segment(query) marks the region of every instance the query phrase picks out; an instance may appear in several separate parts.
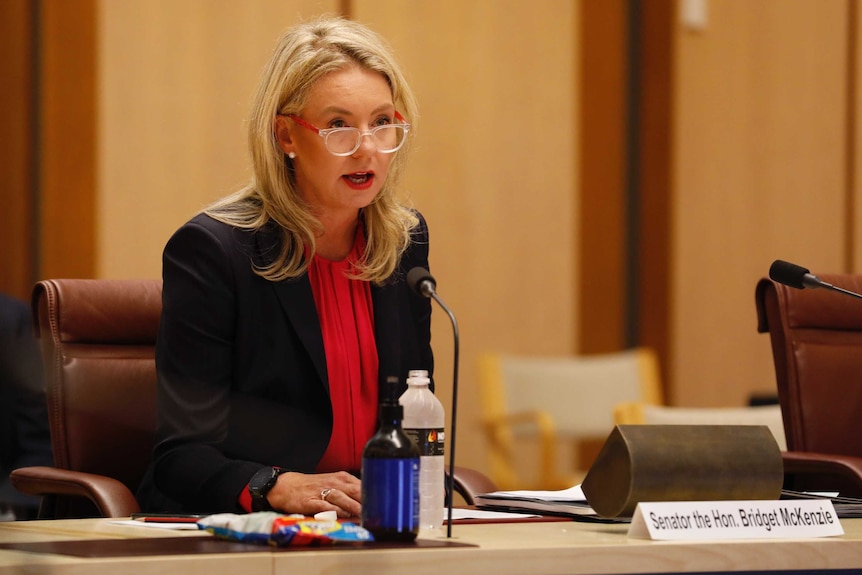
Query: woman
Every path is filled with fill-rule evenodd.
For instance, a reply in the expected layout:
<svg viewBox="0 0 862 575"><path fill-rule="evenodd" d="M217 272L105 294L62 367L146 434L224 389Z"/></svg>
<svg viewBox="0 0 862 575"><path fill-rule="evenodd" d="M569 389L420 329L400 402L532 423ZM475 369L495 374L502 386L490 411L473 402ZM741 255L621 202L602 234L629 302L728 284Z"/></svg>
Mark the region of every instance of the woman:
<svg viewBox="0 0 862 575"><path fill-rule="evenodd" d="M407 208L397 195L409 144L409 130L417 112L414 97L389 52L378 37L360 24L336 18L300 25L282 37L265 71L253 104L248 136L254 175L248 186L211 206L179 229L169 241L163 253L163 311L156 351L159 384L157 440L153 464L138 494L146 511L233 512L271 509L308 515L334 509L342 518L361 514L359 472L363 447L375 430L379 383L392 374L404 379L409 369L432 369L429 301L411 292L404 278L413 266L428 267L427 229L421 215Z"/></svg>

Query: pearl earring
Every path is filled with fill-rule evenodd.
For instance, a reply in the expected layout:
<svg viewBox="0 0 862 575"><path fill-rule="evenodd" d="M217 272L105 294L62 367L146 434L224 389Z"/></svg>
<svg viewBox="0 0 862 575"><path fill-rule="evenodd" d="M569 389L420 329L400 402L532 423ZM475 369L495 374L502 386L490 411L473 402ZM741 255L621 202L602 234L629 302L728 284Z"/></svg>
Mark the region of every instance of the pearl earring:
<svg viewBox="0 0 862 575"><path fill-rule="evenodd" d="M293 153L292 151L287 154L290 159L295 159L296 155L294 151Z"/></svg>

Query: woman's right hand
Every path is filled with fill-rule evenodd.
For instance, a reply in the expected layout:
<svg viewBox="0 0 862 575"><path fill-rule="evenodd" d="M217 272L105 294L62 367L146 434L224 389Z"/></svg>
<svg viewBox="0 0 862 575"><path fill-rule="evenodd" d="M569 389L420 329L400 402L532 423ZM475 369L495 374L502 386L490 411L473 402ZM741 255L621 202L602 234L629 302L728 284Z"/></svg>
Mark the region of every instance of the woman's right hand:
<svg viewBox="0 0 862 575"><path fill-rule="evenodd" d="M323 511L336 511L340 518L358 517L361 513L361 481L349 473L341 471L336 473L307 474L292 472L283 473L278 478L275 485L267 494L267 499L274 510L286 513L297 513L310 516Z"/></svg>

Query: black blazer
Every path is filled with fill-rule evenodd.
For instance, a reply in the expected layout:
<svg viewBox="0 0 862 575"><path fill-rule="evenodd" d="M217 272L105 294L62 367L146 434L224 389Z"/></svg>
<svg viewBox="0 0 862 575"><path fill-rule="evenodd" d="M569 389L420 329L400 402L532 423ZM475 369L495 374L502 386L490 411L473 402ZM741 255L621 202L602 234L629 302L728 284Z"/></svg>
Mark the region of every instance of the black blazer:
<svg viewBox="0 0 862 575"><path fill-rule="evenodd" d="M158 380L158 422L153 464L137 494L142 509L149 511L237 512L237 497L255 472L263 466L273 465L300 472L312 473L327 448L333 424L322 333L308 276L274 283L253 273L252 262L263 264L277 251L279 239L273 228L253 232L237 229L201 214L182 226L170 239L163 253L163 308L156 348ZM380 383L392 374L404 380L409 369L426 369L433 373L433 359L430 344L431 301L412 292L404 279L412 266L428 267L428 232L422 215L396 273L383 286L371 285Z"/></svg>

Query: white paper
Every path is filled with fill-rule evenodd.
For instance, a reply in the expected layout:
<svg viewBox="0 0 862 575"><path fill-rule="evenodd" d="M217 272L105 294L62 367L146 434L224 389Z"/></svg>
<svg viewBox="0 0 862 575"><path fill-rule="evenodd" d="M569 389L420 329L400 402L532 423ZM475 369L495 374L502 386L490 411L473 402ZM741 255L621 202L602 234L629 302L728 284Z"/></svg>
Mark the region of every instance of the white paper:
<svg viewBox="0 0 862 575"><path fill-rule="evenodd" d="M181 523L173 522L169 523L151 522L146 522L134 520L117 520L110 523L121 525L172 530L199 530L199 529L196 523Z"/></svg>
<svg viewBox="0 0 862 575"><path fill-rule="evenodd" d="M499 491L488 494L498 497L540 499L547 501L569 501L586 502L586 498L583 492L580 484L563 490L553 491L523 490L525 491Z"/></svg>
<svg viewBox="0 0 862 575"><path fill-rule="evenodd" d="M453 508L453 521L469 519L497 520L516 519L522 519L541 516L537 514L518 513L508 512L492 511L473 509ZM444 520L448 520L448 509L444 513Z"/></svg>

